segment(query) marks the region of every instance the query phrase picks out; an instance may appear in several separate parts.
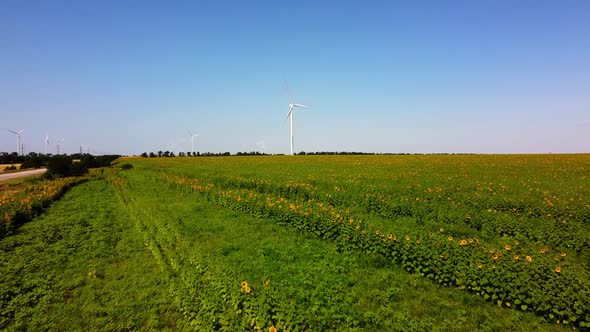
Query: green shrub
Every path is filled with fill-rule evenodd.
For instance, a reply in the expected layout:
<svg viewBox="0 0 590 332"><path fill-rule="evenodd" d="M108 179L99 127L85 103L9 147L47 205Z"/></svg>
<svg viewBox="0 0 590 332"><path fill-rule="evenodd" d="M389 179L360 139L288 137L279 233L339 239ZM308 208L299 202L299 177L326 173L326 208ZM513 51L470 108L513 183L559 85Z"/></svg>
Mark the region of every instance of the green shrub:
<svg viewBox="0 0 590 332"><path fill-rule="evenodd" d="M87 165L79 161L75 162L73 160L71 157L63 155L57 155L49 159L47 166L48 170L45 176L52 179L71 176L80 176L86 174L88 171Z"/></svg>
<svg viewBox="0 0 590 332"><path fill-rule="evenodd" d="M128 163L122 165L119 167L123 170L128 170L133 169L133 165Z"/></svg>

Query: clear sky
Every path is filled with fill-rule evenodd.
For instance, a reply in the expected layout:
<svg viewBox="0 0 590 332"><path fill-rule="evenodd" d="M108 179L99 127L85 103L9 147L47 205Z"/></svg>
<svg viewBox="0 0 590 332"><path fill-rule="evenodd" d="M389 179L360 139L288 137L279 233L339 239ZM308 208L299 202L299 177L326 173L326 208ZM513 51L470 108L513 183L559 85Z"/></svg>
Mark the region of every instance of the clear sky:
<svg viewBox="0 0 590 332"><path fill-rule="evenodd" d="M0 5L0 128L23 129L25 152L44 151L45 133L49 133L52 153L57 139L63 138L65 152L72 153L87 145L98 153L138 154L145 151L170 150L173 143L182 151L190 150L190 140L185 128L198 133L197 150L211 152L261 150L270 153L289 153L289 128L285 121L289 100L282 81L286 77L297 102L310 104L312 108L295 112L295 151L535 153L540 152L590 152L590 1L488 0L472 1L122 1L41 1L1 0ZM0 151L16 151L16 136L3 129L0 133Z"/></svg>

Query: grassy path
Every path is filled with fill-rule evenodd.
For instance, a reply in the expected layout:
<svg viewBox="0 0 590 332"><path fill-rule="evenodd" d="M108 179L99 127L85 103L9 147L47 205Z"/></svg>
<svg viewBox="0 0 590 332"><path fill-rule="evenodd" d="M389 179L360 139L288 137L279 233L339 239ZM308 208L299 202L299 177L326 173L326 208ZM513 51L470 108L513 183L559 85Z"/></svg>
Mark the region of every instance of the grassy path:
<svg viewBox="0 0 590 332"><path fill-rule="evenodd" d="M161 286L166 283L151 256L128 223L128 216L117 199L113 190L103 181L92 181L80 185L72 189L40 217L22 227L18 234L0 241L0 325L0 329L15 330L125 330L136 329L153 330L177 329L177 322L183 321L167 297L167 289Z"/></svg>
<svg viewBox="0 0 590 332"><path fill-rule="evenodd" d="M280 330L420 331L427 330L553 330L557 327L542 323L532 314L495 307L479 298L454 289L443 288L415 275L410 275L381 257L348 252L340 252L331 244L305 236L269 221L213 205L195 194L181 192L151 178L149 172L137 171L123 172L124 178L115 177L115 181L92 181L73 188L40 217L22 227L17 234L0 242L0 330L210 330L241 331L276 327ZM250 288L240 287L245 280Z"/></svg>

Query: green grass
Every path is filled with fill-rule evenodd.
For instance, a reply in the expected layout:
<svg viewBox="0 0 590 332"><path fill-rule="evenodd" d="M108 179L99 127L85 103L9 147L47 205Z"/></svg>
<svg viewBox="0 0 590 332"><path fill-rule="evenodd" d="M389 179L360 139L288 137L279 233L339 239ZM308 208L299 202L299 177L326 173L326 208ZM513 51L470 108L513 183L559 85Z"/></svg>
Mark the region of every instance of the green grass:
<svg viewBox="0 0 590 332"><path fill-rule="evenodd" d="M263 280L270 280L269 286L274 292L275 315L285 317L284 324L308 325L313 330L340 330L351 328L368 331L377 329L405 331L410 330L528 330L532 328L552 329L550 325L542 324L534 315L496 307L484 302L481 298L448 288L442 288L416 275L409 274L382 257L350 252L339 252L336 247L318 239L300 234L291 229L281 227L271 221L261 220L230 210L214 206L195 195L179 193L157 183L142 173L124 173L129 180L130 210L137 209L143 222L164 225L175 234L166 241L163 235L159 243L163 256L172 255L181 250L185 255L198 257L217 272L217 281L237 289L241 280L246 280L254 285L254 292L261 288ZM196 277L194 283L204 282ZM259 325L263 328L265 323L262 319ZM231 312L219 314L231 316Z"/></svg>
<svg viewBox="0 0 590 332"><path fill-rule="evenodd" d="M152 258L129 225L127 216L113 190L103 181L95 181L82 184L72 189L43 215L22 227L17 234L0 241L0 311L0 329L19 331L40 330L83 330L176 329L182 320L168 298L166 289L161 287L167 283Z"/></svg>
<svg viewBox="0 0 590 332"><path fill-rule="evenodd" d="M213 330L236 331L260 329L267 331L271 325L281 330L340 331L422 331L427 330L450 331L562 330L563 326L546 323L544 319L533 314L497 306L476 295L454 288L441 286L426 278L405 272L405 268L382 255L364 253L298 230L264 216L255 217L241 210L241 205L223 207L207 196L166 182L153 170L161 167L166 172L222 178L240 175L254 178L277 179L287 171L266 165L267 159L239 158L197 159L192 160L156 161L132 160L134 170L105 172L106 180L95 180L73 187L41 216L26 224L16 234L0 241L0 330ZM348 159L346 165L322 158L304 168L297 158L286 168L299 179L326 188L358 178L354 173L356 158ZM379 213L363 211L366 218L373 216L376 222L387 224L391 219ZM325 179L316 178L323 167L331 169ZM412 215L399 221L412 228ZM239 286L245 280L251 290L248 294Z"/></svg>
<svg viewBox="0 0 590 332"><path fill-rule="evenodd" d="M296 228L307 234L314 234L328 241L356 251L371 253L378 252L402 265L406 270L422 275L443 285L456 287L481 296L494 304L534 312L550 321L575 327L590 327L590 235L587 170L590 164L590 155L475 155L471 156L330 156L136 159L132 162L138 170L151 171L152 176L172 185L181 191L192 191L219 205Z"/></svg>

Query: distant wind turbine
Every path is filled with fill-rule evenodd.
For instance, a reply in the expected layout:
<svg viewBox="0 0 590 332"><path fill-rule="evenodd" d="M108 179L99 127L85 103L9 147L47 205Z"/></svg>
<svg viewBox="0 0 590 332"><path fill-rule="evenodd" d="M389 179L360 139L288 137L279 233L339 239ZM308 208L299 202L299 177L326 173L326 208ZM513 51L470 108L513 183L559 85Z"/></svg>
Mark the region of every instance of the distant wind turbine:
<svg viewBox="0 0 590 332"><path fill-rule="evenodd" d="M48 154L49 138L48 133L46 133L45 144L45 152L46 156Z"/></svg>
<svg viewBox="0 0 590 332"><path fill-rule="evenodd" d="M307 106L297 103L294 103L293 98L288 85L287 81L285 79L285 85L289 98L290 103L289 104L289 110L287 116L288 117L284 120L290 119L290 154L294 156L294 137L293 124L294 110L296 107L303 108L309 108L311 107Z"/></svg>
<svg viewBox="0 0 590 332"><path fill-rule="evenodd" d="M191 136L192 152L194 155L195 151L195 144L194 139L200 135L198 134L194 134L190 131L187 129L186 128L187 133Z"/></svg>
<svg viewBox="0 0 590 332"><path fill-rule="evenodd" d="M177 145L173 139L169 145L170 147L170 152L173 154L178 155L178 152Z"/></svg>
<svg viewBox="0 0 590 332"><path fill-rule="evenodd" d="M19 130L21 131L15 131L8 129L6 129L10 132L16 135L17 135L17 151L16 149L17 155L21 155L22 153L22 137L21 135L24 130L24 129Z"/></svg>

